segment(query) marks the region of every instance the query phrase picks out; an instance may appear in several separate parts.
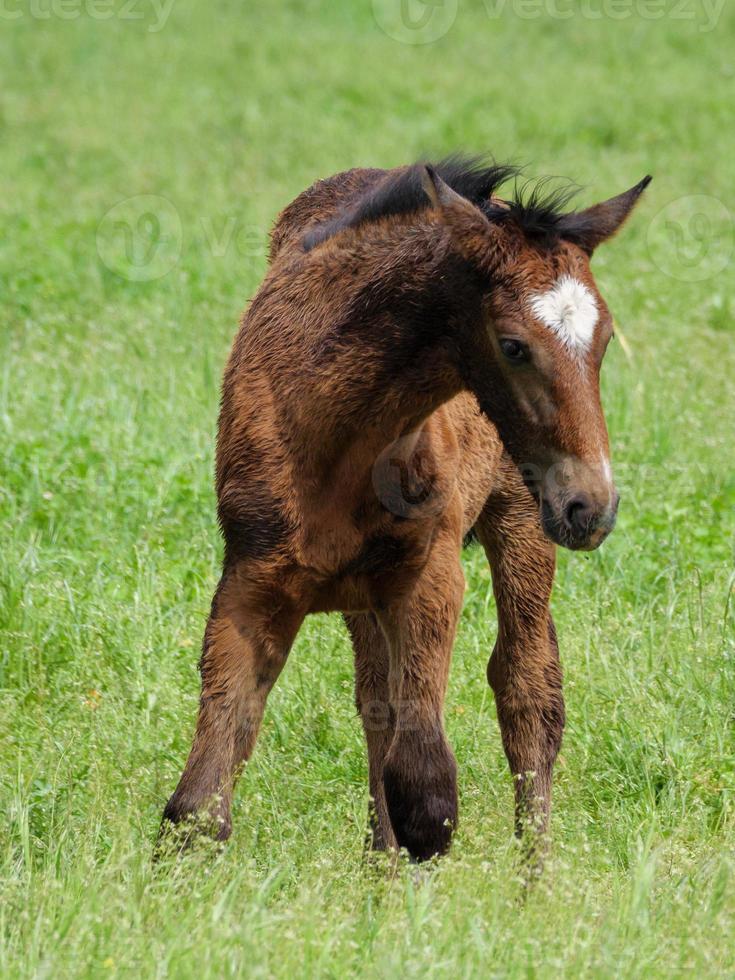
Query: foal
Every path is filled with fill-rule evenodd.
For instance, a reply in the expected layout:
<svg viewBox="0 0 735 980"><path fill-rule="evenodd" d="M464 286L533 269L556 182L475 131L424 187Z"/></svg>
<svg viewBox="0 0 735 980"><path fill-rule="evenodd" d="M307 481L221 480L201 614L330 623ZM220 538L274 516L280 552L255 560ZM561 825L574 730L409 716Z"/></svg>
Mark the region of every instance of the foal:
<svg viewBox="0 0 735 980"><path fill-rule="evenodd" d="M549 604L557 544L576 549L596 549L614 525L618 500L610 472L608 439L599 396L599 370L613 323L589 269L593 250L619 228L649 181L586 211L563 213L563 201L501 201L494 192L514 171L455 158L438 165L348 172L316 184L285 209L273 233L270 270L243 319L224 377L217 452L216 484L225 549L223 573L214 597L201 657L202 694L195 738L183 775L164 812L164 826L195 817L220 841L231 832L230 804L236 772L253 750L264 707L303 619L310 611L343 611L356 653L356 698L368 745L373 847L405 847L417 861L446 851L457 820L456 764L443 730L443 707L452 647L465 587L459 556L463 537L473 529L489 556L500 628L488 669L507 758L516 782L516 827L547 828L553 766L564 727L561 670Z"/></svg>

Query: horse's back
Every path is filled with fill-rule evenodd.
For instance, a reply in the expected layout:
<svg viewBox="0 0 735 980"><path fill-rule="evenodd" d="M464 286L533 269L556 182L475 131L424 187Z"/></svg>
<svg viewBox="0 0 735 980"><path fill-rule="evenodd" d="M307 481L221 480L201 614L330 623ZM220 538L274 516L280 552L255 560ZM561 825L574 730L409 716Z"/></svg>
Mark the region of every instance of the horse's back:
<svg viewBox="0 0 735 980"><path fill-rule="evenodd" d="M310 225L328 221L377 183L389 171L375 168L354 168L317 181L301 193L281 211L271 232L269 259L271 263L284 249L300 240Z"/></svg>

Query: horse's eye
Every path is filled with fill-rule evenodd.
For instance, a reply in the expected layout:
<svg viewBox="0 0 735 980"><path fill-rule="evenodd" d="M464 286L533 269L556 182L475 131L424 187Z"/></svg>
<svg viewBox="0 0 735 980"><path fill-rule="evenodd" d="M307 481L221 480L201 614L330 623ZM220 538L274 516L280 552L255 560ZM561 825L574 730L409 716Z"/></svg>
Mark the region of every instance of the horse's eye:
<svg viewBox="0 0 735 980"><path fill-rule="evenodd" d="M514 364L518 364L528 360L528 351L523 343L515 339L506 338L500 340L501 351L506 359Z"/></svg>

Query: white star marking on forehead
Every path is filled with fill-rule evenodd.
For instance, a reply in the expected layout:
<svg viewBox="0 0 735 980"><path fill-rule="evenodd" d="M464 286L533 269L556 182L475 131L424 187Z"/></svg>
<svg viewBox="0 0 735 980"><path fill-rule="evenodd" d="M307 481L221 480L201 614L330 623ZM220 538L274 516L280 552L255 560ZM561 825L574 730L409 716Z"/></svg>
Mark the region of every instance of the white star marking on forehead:
<svg viewBox="0 0 735 980"><path fill-rule="evenodd" d="M567 347L582 351L586 350L591 342L598 319L598 309L594 296L587 286L569 275L563 275L550 291L531 297L530 306L533 314L558 336Z"/></svg>

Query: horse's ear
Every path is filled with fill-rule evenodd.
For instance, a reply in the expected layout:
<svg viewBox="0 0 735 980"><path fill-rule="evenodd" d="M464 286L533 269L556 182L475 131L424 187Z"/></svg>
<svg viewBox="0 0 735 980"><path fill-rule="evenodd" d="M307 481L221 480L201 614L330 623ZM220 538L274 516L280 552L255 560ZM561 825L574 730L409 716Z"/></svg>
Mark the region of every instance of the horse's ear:
<svg viewBox="0 0 735 980"><path fill-rule="evenodd" d="M489 224L483 214L466 198L455 191L446 183L432 166L427 164L421 168L421 180L422 186L433 207L446 216L453 213L457 217L462 215L474 219L479 217Z"/></svg>
<svg viewBox="0 0 735 980"><path fill-rule="evenodd" d="M477 206L451 188L429 164L421 168L421 184L432 205L449 231L453 242L458 251L467 258L487 267L495 267L499 260L500 228L490 222Z"/></svg>
<svg viewBox="0 0 735 980"><path fill-rule="evenodd" d="M617 196L582 211L574 212L562 217L557 227L561 237L578 245L590 255L600 244L614 235L622 225L652 179L650 174L632 188Z"/></svg>

